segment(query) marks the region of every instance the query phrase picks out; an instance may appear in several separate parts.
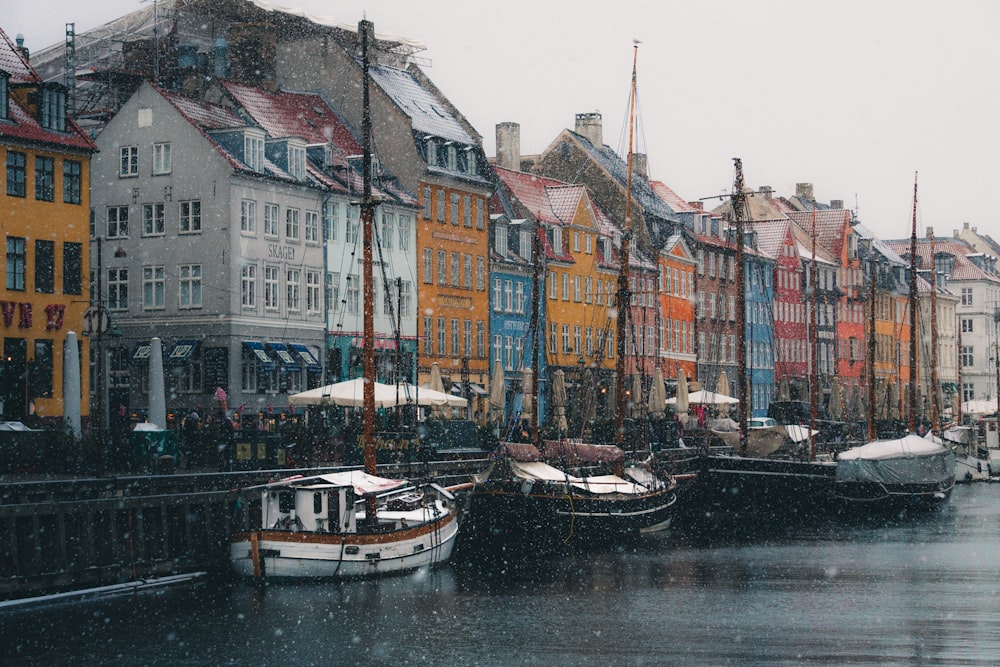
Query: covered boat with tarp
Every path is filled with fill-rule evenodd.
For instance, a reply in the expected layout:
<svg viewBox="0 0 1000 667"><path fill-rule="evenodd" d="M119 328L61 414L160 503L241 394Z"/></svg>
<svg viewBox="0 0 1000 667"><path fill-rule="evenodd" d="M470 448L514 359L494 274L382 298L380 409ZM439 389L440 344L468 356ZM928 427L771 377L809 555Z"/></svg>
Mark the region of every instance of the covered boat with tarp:
<svg viewBox="0 0 1000 667"><path fill-rule="evenodd" d="M878 440L842 452L838 455L834 491L835 496L849 506L859 506L869 510L879 508L890 510L921 507L936 507L948 499L954 486L956 465L954 453L948 448L914 434L910 434L902 438L890 440Z"/></svg>
<svg viewBox="0 0 1000 667"><path fill-rule="evenodd" d="M470 533L489 537L490 543L508 546L519 545L529 549L542 549L563 543L581 544L616 540L662 529L668 526L677 497L674 483L660 480L641 468L625 467L620 476L600 469L610 462L619 467L625 452L614 446L567 444L561 452L574 457L579 467L556 467L545 461L541 452L534 445L521 443L502 443L487 468L474 478L471 513L465 524ZM547 447L544 458L551 456Z"/></svg>

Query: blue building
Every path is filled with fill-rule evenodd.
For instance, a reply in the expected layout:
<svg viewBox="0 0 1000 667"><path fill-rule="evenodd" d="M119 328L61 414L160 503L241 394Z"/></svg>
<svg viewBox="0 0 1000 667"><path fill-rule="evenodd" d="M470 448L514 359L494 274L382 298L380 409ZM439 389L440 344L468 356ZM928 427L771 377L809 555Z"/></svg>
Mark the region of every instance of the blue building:
<svg viewBox="0 0 1000 667"><path fill-rule="evenodd" d="M746 319L746 361L747 377L750 383L750 394L751 404L749 414L754 417L767 417L768 407L774 392L775 377L774 368L774 325L772 307L774 300L773 278L775 262L757 250L753 232L746 234L747 246L744 253L744 268Z"/></svg>
<svg viewBox="0 0 1000 667"><path fill-rule="evenodd" d="M531 366L531 353L536 350L534 345L535 337L531 327L531 297L537 292L533 288L534 266L532 259L532 235L536 227L535 221L510 218L507 213L497 213L490 216L491 249L490 254L490 376L498 372L503 373L505 382L505 413L501 437L508 437L512 426L519 420L522 403L522 380L525 369ZM545 380L539 387L539 424L544 423L546 413ZM544 303L540 303L537 330L544 331ZM545 357L543 352L539 357L539 378L546 378Z"/></svg>

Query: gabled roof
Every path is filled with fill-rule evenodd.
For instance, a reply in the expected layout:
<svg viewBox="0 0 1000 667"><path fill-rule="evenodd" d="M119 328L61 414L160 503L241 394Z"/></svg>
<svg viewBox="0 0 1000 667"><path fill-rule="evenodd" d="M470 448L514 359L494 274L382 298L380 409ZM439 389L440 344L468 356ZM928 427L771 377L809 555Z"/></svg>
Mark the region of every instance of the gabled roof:
<svg viewBox="0 0 1000 667"><path fill-rule="evenodd" d="M792 224L788 218L768 220L756 220L750 223L751 229L755 232L757 240L757 246L761 253L772 259L777 259L780 254L781 249L789 238L789 231Z"/></svg>
<svg viewBox="0 0 1000 667"><path fill-rule="evenodd" d="M804 261L811 261L813 256L813 250L814 244L810 234L797 224L792 224L791 229L798 246L798 251L800 258ZM839 265L838 259L828 250L817 242L815 244L817 262L830 263L828 264Z"/></svg>
<svg viewBox="0 0 1000 667"><path fill-rule="evenodd" d="M565 226L573 223L577 211L586 193L584 186L580 185L551 185L545 187L545 193L550 203L552 211Z"/></svg>
<svg viewBox="0 0 1000 667"><path fill-rule="evenodd" d="M394 67L381 65L370 68L371 78L412 121L413 130L469 145L477 145L476 141L465 129L459 121L442 102L416 80L410 72Z"/></svg>
<svg viewBox="0 0 1000 667"><path fill-rule="evenodd" d="M619 156L608 146L595 147L586 137L571 130L566 130L567 134L573 137L586 152L608 173L616 180L622 189L627 188L628 178L628 166L625 160ZM632 194L647 216L652 216L665 220L677 222L676 212L654 192L647 179L633 170L632 177Z"/></svg>
<svg viewBox="0 0 1000 667"><path fill-rule="evenodd" d="M844 209L830 209L826 210L804 211L791 211L786 214L806 232L811 234L814 214L815 220L817 243L838 258L843 257L846 240L850 231L850 212Z"/></svg>
<svg viewBox="0 0 1000 667"><path fill-rule="evenodd" d="M494 171L501 182L508 190L516 210L514 215L530 215L540 222L547 224L564 225L567 221L562 220L552 207L552 203L547 192L547 187L556 187L566 185L557 180L524 172L516 171L499 167L494 167Z"/></svg>
<svg viewBox="0 0 1000 667"><path fill-rule="evenodd" d="M8 118L0 122L0 137L88 152L96 150L96 146L70 117L66 118L66 131L59 131L46 128L15 100L15 95L8 95ZM42 80L17 49L4 31L0 28L0 69L10 75L8 81L11 88L23 85L42 85Z"/></svg>
<svg viewBox="0 0 1000 667"><path fill-rule="evenodd" d="M909 261L905 260L888 244L875 236L873 232L866 227L862 223L857 223L854 227L855 231L861 239L871 240L873 248L890 262L894 264L909 267ZM908 255L908 248L906 252Z"/></svg>

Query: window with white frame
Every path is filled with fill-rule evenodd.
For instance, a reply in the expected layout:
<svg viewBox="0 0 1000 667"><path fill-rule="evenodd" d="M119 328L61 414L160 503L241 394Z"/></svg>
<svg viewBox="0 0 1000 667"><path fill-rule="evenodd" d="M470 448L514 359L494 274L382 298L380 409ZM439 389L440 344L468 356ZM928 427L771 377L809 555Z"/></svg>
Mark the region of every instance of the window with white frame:
<svg viewBox="0 0 1000 667"><path fill-rule="evenodd" d="M353 314L359 313L360 299L360 281L357 275L351 274L346 277L346 312Z"/></svg>
<svg viewBox="0 0 1000 667"><path fill-rule="evenodd" d="M264 270L264 307L268 310L277 310L279 306L279 267L275 265L265 265Z"/></svg>
<svg viewBox="0 0 1000 667"><path fill-rule="evenodd" d="M503 298L502 285L503 281L496 276L493 281L493 310L496 312L502 312Z"/></svg>
<svg viewBox="0 0 1000 667"><path fill-rule="evenodd" d="M473 278L472 261L472 255L468 254L463 254L463 287L471 290L473 286L472 282Z"/></svg>
<svg viewBox="0 0 1000 667"><path fill-rule="evenodd" d="M286 211L286 227L285 234L286 240L295 241L299 240L300 236L300 212L298 208L288 208Z"/></svg>
<svg viewBox="0 0 1000 667"><path fill-rule="evenodd" d="M338 203L330 200L323 202L322 213L323 238L327 241L338 241Z"/></svg>
<svg viewBox="0 0 1000 667"><path fill-rule="evenodd" d="M413 313L413 291L411 281L402 280L400 284L399 303L399 317L411 317Z"/></svg>
<svg viewBox="0 0 1000 667"><path fill-rule="evenodd" d="M493 351L495 367L502 367L503 363L503 336L499 335L494 335Z"/></svg>
<svg viewBox="0 0 1000 667"><path fill-rule="evenodd" d="M426 355L434 355L434 341L433 318L425 316L423 319L423 353Z"/></svg>
<svg viewBox="0 0 1000 667"><path fill-rule="evenodd" d="M241 268L241 306L249 309L256 308L257 276L257 268L256 264L248 263L244 263Z"/></svg>
<svg viewBox="0 0 1000 667"><path fill-rule="evenodd" d="M307 270L306 273L306 310L310 313L315 313L319 312L322 306L320 278L320 271Z"/></svg>
<svg viewBox="0 0 1000 667"><path fill-rule="evenodd" d="M142 232L143 236L163 236L165 229L164 221L165 217L165 207L164 203L149 203L143 205L143 228Z"/></svg>
<svg viewBox="0 0 1000 667"><path fill-rule="evenodd" d="M433 284L433 249L429 248L424 248L423 253L423 283L428 284Z"/></svg>
<svg viewBox="0 0 1000 667"><path fill-rule="evenodd" d="M301 310L301 271L298 269L288 269L286 272L286 300L288 311L297 311Z"/></svg>
<svg viewBox="0 0 1000 667"><path fill-rule="evenodd" d="M304 146L298 145L294 145L290 143L288 146L288 158L289 174L295 179L299 181L305 180L306 176L306 151Z"/></svg>
<svg viewBox="0 0 1000 667"><path fill-rule="evenodd" d="M165 308L165 270L163 266L144 266L142 276L143 310L158 310Z"/></svg>
<svg viewBox="0 0 1000 667"><path fill-rule="evenodd" d="M387 250L392 250L395 231L395 213L383 212L382 219L382 230L380 239L379 239L382 249Z"/></svg>
<svg viewBox="0 0 1000 667"><path fill-rule="evenodd" d="M409 251L410 246L411 224L411 218L409 215L399 214L398 223L399 250L404 252Z"/></svg>
<svg viewBox="0 0 1000 667"><path fill-rule="evenodd" d="M108 293L108 309L115 311L123 311L128 310L128 268L109 268L108 273L107 287Z"/></svg>
<svg viewBox="0 0 1000 667"><path fill-rule="evenodd" d="M251 170L257 173L263 173L264 167L265 140L263 132L249 131L244 132L244 162Z"/></svg>
<svg viewBox="0 0 1000 667"><path fill-rule="evenodd" d="M970 368L974 366L974 346L967 346L963 345L960 350L961 366L964 368Z"/></svg>
<svg viewBox="0 0 1000 667"><path fill-rule="evenodd" d="M476 358L484 359L486 355L485 346L486 337L485 330L485 320L476 320Z"/></svg>
<svg viewBox="0 0 1000 667"><path fill-rule="evenodd" d="M503 258L507 258L508 232L508 227L501 225L497 225L495 228L495 250L498 255Z"/></svg>
<svg viewBox="0 0 1000 667"><path fill-rule="evenodd" d="M326 308L329 313L334 313L341 310L340 295L340 272L331 272L326 274Z"/></svg>
<svg viewBox="0 0 1000 667"><path fill-rule="evenodd" d="M188 308L200 308L202 305L202 268L200 264L183 264L178 266L178 272L180 292L179 307L183 309Z"/></svg>
<svg viewBox="0 0 1000 667"><path fill-rule="evenodd" d="M965 306L969 306L973 305L973 292L972 288L967 288L963 287L961 290L961 305Z"/></svg>
<svg viewBox="0 0 1000 667"><path fill-rule="evenodd" d="M514 312L522 314L525 312L525 286L523 282L517 282L515 285Z"/></svg>
<svg viewBox="0 0 1000 667"><path fill-rule="evenodd" d="M472 228L472 200L470 196L463 196L463 220L465 228Z"/></svg>
<svg viewBox="0 0 1000 667"><path fill-rule="evenodd" d="M356 206L349 206L346 210L345 233L345 243L350 245L358 243L361 240L359 235L360 231L359 208Z"/></svg>
<svg viewBox="0 0 1000 667"><path fill-rule="evenodd" d="M138 146L132 145L130 146L124 146L120 147L119 176L123 178L130 177L138 177Z"/></svg>
<svg viewBox="0 0 1000 667"><path fill-rule="evenodd" d="M459 338L460 334L459 329L459 320L453 317L450 321L450 354L453 356L459 356L460 352L459 347Z"/></svg>
<svg viewBox="0 0 1000 667"><path fill-rule="evenodd" d="M442 285L447 284L447 253L443 250L437 250L437 257L438 284Z"/></svg>
<svg viewBox="0 0 1000 667"><path fill-rule="evenodd" d="M169 174L172 168L171 155L171 144L168 142L153 143L153 175L162 175Z"/></svg>
<svg viewBox="0 0 1000 667"><path fill-rule="evenodd" d="M479 291L485 291L485 279L486 274L485 265L485 258L481 256L476 256L476 289Z"/></svg>
<svg viewBox="0 0 1000 667"><path fill-rule="evenodd" d="M439 317L437 320L437 353L443 357L446 353L446 341L447 335L445 318Z"/></svg>
<svg viewBox="0 0 1000 667"><path fill-rule="evenodd" d="M256 201L247 199L241 200L241 222L240 226L241 232L248 234L256 234Z"/></svg>
<svg viewBox="0 0 1000 667"><path fill-rule="evenodd" d="M263 213L263 233L265 237L276 238L279 234L278 227L279 209L279 205L275 203L265 203Z"/></svg>
<svg viewBox="0 0 1000 667"><path fill-rule="evenodd" d="M562 353L568 353L571 351L570 344L570 329L568 324L563 324L561 327L562 349Z"/></svg>
<svg viewBox="0 0 1000 667"><path fill-rule="evenodd" d="M472 355L472 319L465 319L463 323L463 346L462 348L464 356L469 357Z"/></svg>
<svg viewBox="0 0 1000 667"><path fill-rule="evenodd" d="M128 206L112 206L107 208L107 215L106 238L110 239L123 238L128 238L128 224L129 210Z"/></svg>
<svg viewBox="0 0 1000 667"><path fill-rule="evenodd" d="M318 244L320 240L319 212L312 210L306 210L304 222L304 239L306 243L313 244Z"/></svg>
<svg viewBox="0 0 1000 667"><path fill-rule="evenodd" d="M201 233L201 204L200 200L191 200L179 202L179 230L180 234Z"/></svg>

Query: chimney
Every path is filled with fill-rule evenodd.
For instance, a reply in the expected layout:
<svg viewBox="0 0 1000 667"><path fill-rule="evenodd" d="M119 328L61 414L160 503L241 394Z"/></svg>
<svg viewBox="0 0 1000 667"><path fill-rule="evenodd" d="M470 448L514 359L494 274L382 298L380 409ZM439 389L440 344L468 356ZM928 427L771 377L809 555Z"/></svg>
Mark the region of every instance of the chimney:
<svg viewBox="0 0 1000 667"><path fill-rule="evenodd" d="M761 186L759 189L759 193L763 195L765 201L772 201L773 193L773 189L769 186Z"/></svg>
<svg viewBox="0 0 1000 667"><path fill-rule="evenodd" d="M842 210L844 205L844 200L835 199L830 201L830 208L837 210Z"/></svg>
<svg viewBox="0 0 1000 667"><path fill-rule="evenodd" d="M30 61L29 49L24 46L24 35L19 32L16 36L16 49L22 56L26 62Z"/></svg>
<svg viewBox="0 0 1000 667"><path fill-rule="evenodd" d="M499 167L520 172L520 125L515 122L503 122L496 125L496 163Z"/></svg>
<svg viewBox="0 0 1000 667"><path fill-rule="evenodd" d="M644 153L633 153L632 158L632 165L633 173L639 175L644 179L648 180L648 156Z"/></svg>
<svg viewBox="0 0 1000 667"><path fill-rule="evenodd" d="M933 227L929 226L926 229L926 235L929 239L934 237Z"/></svg>
<svg viewBox="0 0 1000 667"><path fill-rule="evenodd" d="M599 149L603 147L602 117L599 112L586 113L576 114L575 121L575 132L586 138L594 147Z"/></svg>
<svg viewBox="0 0 1000 667"><path fill-rule="evenodd" d="M698 210L704 210L704 202L700 201L693 201L691 202L687 202L689 205Z"/></svg>
<svg viewBox="0 0 1000 667"><path fill-rule="evenodd" d="M809 200L815 200L814 195L813 184L809 183L796 183L796 197L800 199Z"/></svg>

